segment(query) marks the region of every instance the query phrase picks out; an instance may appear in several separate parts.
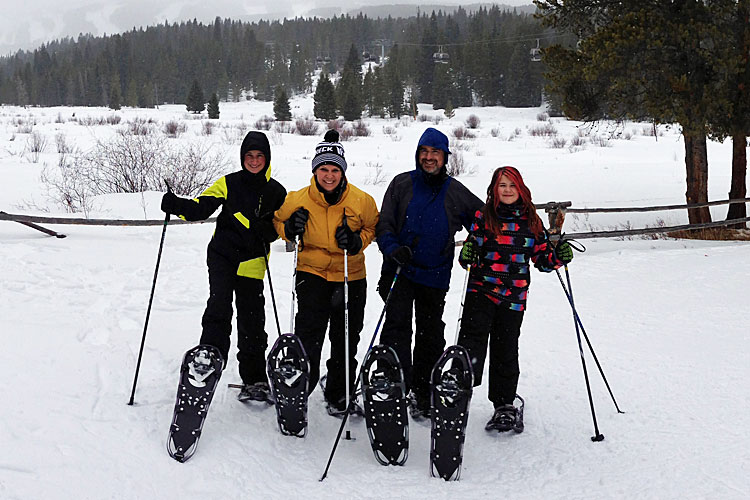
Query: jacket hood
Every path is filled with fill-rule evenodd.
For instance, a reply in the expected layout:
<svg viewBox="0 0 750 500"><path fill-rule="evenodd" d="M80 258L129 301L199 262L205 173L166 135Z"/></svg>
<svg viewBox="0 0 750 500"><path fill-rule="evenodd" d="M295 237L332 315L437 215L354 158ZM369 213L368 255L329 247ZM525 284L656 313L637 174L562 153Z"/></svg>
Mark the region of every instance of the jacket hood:
<svg viewBox="0 0 750 500"><path fill-rule="evenodd" d="M270 144L265 134L257 131L251 131L245 136L240 149L240 163L243 170L244 170L244 157L247 152L253 150L261 151L266 156L266 163L264 169L256 175L263 175L267 180L270 176L271 154Z"/></svg>
<svg viewBox="0 0 750 500"><path fill-rule="evenodd" d="M429 146L444 151L445 155L444 163L441 168L441 170L445 170L448 161L448 157L451 153L449 149L449 141L446 135L434 128L428 127L424 132L420 138L415 153L415 162L417 170L421 170L421 166L419 163L419 149L423 146Z"/></svg>

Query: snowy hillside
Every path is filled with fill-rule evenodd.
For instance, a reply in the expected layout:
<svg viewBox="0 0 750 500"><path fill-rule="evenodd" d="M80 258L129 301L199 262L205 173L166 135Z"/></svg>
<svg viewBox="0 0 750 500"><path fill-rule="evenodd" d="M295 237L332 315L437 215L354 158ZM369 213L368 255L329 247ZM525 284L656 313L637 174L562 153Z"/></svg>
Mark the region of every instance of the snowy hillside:
<svg viewBox="0 0 750 500"><path fill-rule="evenodd" d="M485 384L475 390L469 419L461 482L449 483L429 477L429 425L410 422L410 456L404 467L382 467L372 457L363 421L354 419L349 427L356 440L340 442L327 480L319 482L341 421L327 415L319 389L310 398L308 437L300 439L280 435L272 407L241 405L227 383L239 382L234 347L210 411L196 455L184 465L170 459L165 448L182 353L197 343L208 289L204 252L214 227L210 224L168 226L134 406L127 406L162 227L49 226L68 235L65 239L51 238L17 223L0 221L0 337L3 347L3 409L0 414L0 499L284 498L561 498L750 499L750 395L745 386L750 373L750 338L747 327L747 242L600 239L583 241L589 250L571 262L570 273L578 311L620 407L627 413L618 415L587 350L587 363L602 442L592 443L593 427L571 313L556 274L534 273L520 343L521 373L519 392L527 399L524 434L487 434L483 428L492 411ZM439 123L367 119L372 136L345 142L349 180L381 200L391 176L413 168L417 139L429 124L451 135L473 113L481 120L474 138L451 142L468 169L459 179L483 199L492 170L505 164L519 167L537 202L571 200L574 207L631 206L684 203L685 175L683 144L677 129L662 127L658 139L644 134L647 124L627 123L619 139L607 137L614 125L593 129L560 119L539 120L540 109L473 108L457 110L454 118ZM272 115L272 103L222 103L220 124L212 135L201 135L201 122L186 115L182 106L165 106L158 110L75 108L26 109L0 106L0 211L70 217L48 197L39 174L58 165L55 137L62 133L69 145L85 151L137 117L157 120L154 134L170 119L185 121L186 132L169 142L176 147L194 141L215 143L236 170L240 138L262 115ZM274 176L291 191L309 184L311 155L324 130L313 138L271 131ZM164 219L159 207L161 193L102 195L93 201L91 218ZM565 231L687 222L683 212L567 217ZM292 258L279 240L272 247L271 270L282 329L288 328ZM731 144L709 143L709 199L726 199L731 171ZM383 304L375 290L382 258L374 245L366 249L369 291L359 359L374 329ZM463 274L456 263L444 317L447 343L453 343ZM47 148L36 157L28 150L32 130L48 138ZM294 116L312 114L311 98L292 100ZM278 337L267 291L267 324L270 345ZM120 125L95 125L97 117L121 116ZM723 218L727 207L713 207L714 219ZM556 134L534 135L543 127L554 127ZM425 106L422 115L445 117Z"/></svg>

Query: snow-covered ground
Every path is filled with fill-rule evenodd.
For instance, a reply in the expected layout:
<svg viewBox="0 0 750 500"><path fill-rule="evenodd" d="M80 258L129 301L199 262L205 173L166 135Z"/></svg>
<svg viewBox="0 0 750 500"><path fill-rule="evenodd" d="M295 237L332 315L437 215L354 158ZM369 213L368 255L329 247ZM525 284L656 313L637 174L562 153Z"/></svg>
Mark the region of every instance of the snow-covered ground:
<svg viewBox="0 0 750 500"><path fill-rule="evenodd" d="M3 347L3 409L0 413L0 498L423 498L750 498L750 394L745 386L750 373L746 303L749 242L586 239L587 253L578 254L569 268L580 316L624 415L617 413L591 357L586 352L599 428L606 440L592 443L593 426L570 309L556 275L535 273L522 332L520 393L526 398L526 431L521 435L485 433L483 427L491 412L484 385L475 391L467 434L461 482L449 483L428 477L429 425L410 423L410 458L403 467L382 467L374 461L361 419L349 425L355 440L340 442L327 480L319 482L341 421L327 416L319 389L310 398L308 437L301 440L279 434L273 408L240 404L225 383L239 381L233 354L214 398L196 456L183 465L169 458L165 448L182 353L197 342L208 288L204 253L213 229L212 224L168 226L134 407L128 403L162 227L49 226L69 236L58 240L11 221L0 224L0 337ZM532 129L551 123L536 120L540 109L473 108L456 110L456 116L434 126L449 134L472 113L482 119L475 139L454 143L472 173L459 178L482 199L494 167L514 164L523 174L537 202L571 200L574 207L637 206L685 203L684 148L677 129L661 127L658 139L643 134L648 124L625 124L624 131L631 139L601 139L611 127L587 128L580 123L551 119L564 148L551 147L552 139L532 135ZM173 142L212 141L226 152L234 170L240 142L231 143L231 133L200 136L201 121L187 119L183 106L164 106L157 110L73 108L27 109L0 106L0 208L6 212L69 216L47 198L39 177L44 165L57 166L54 137L63 132L68 143L83 150L135 117L186 120L188 131ZM349 180L372 194L379 203L392 175L413 168L416 142L428 123L408 120L366 120L374 135L345 143ZM291 191L309 183L311 154L323 131L316 137L271 133L274 176ZM91 218L161 218L159 192L138 195L107 195L95 199ZM568 217L567 232L687 222L683 212ZM288 328L292 257L278 241L272 247L271 269L282 328ZM710 143L709 199L725 199L729 188L731 145ZM382 258L374 245L365 250L370 284L360 357L373 332L383 304L374 290ZM242 124L246 133L261 115L272 115L271 103L222 103L220 125ZM447 342L454 340L463 274L457 264L444 316ZM21 120L49 139L50 145L33 164ZM118 126L83 126L68 119L120 115L124 121ZM292 100L295 117L312 113L310 97ZM271 345L277 335L270 298L267 292L267 329ZM587 139L583 147L570 148L574 136ZM386 181L373 184L379 163ZM712 209L715 219L725 216L726 206ZM443 116L424 106L422 115Z"/></svg>

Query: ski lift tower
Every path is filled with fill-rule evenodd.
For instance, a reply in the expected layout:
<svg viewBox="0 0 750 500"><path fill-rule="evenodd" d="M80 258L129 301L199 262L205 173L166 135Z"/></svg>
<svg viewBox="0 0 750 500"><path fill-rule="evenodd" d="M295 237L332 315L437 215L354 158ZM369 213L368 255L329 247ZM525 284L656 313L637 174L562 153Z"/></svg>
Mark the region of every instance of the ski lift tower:
<svg viewBox="0 0 750 500"><path fill-rule="evenodd" d="M385 51L386 47L391 47L393 44L391 40L385 39L377 39L372 42L373 46L379 46L381 49L381 54L379 64L382 66L385 62Z"/></svg>

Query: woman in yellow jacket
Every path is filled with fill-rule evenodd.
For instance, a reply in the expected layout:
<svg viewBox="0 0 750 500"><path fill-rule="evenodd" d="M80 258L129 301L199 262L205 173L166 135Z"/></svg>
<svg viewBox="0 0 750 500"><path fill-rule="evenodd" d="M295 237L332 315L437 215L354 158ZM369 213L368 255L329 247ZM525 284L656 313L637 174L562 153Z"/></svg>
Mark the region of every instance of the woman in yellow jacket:
<svg viewBox="0 0 750 500"><path fill-rule="evenodd" d="M274 218L275 227L285 240L293 242L298 235L300 239L296 278L297 312L295 322L295 333L302 343L310 361L310 393L314 389L319 377L321 351L328 326L331 353L326 365L328 374L324 396L331 414L341 414L346 410L344 302L344 248L348 252L349 362L349 384L352 391L357 367L356 354L363 323L366 298L366 278L364 250L373 240L378 217L377 205L370 195L347 182L346 173L347 165L337 131L329 130L316 148L316 153L312 160L313 176L309 187L289 193Z"/></svg>

